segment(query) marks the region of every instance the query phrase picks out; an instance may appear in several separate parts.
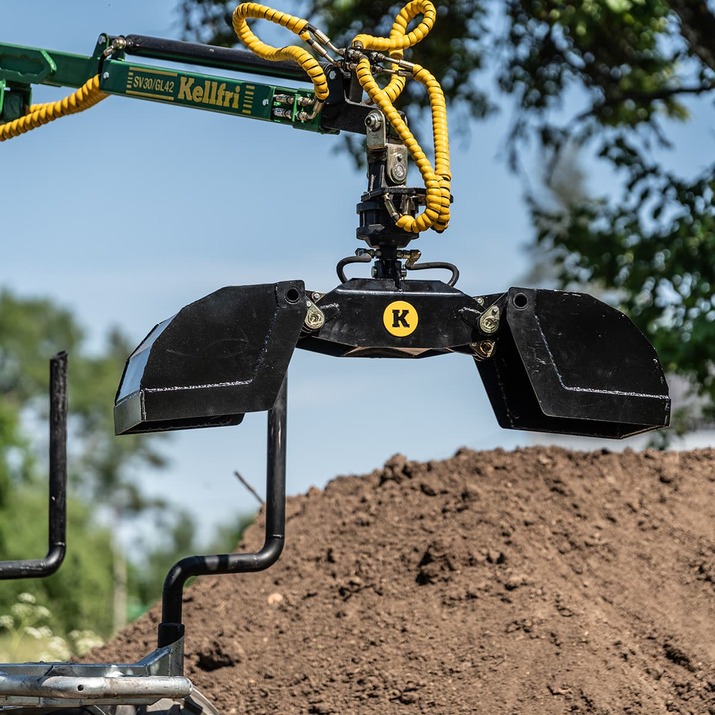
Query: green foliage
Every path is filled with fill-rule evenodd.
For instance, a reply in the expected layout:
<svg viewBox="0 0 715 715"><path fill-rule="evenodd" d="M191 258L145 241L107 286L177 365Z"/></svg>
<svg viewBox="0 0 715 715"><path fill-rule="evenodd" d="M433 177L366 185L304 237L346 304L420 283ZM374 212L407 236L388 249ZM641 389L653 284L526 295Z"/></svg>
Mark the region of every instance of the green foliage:
<svg viewBox="0 0 715 715"><path fill-rule="evenodd" d="M53 636L42 637L35 645L45 648L51 643L72 643L70 634L90 628L107 638L124 618L123 605L127 599L135 616L159 599L166 573L178 559L196 552L233 549L238 537L235 529L224 535L225 543L196 546L196 526L186 513L168 514L164 500L145 497L134 476L140 468L162 468L165 459L156 449L157 439L141 435L117 439L114 435L112 410L116 388L127 356L133 348L117 330L112 332L102 353L88 354L83 348L83 334L72 314L45 299L19 298L6 291L0 292L0 510L0 559L41 558L47 549L46 429L50 356L65 348L70 353L69 396L70 427L69 446L71 478L68 517L68 549L64 565L54 576L39 580L8 581L0 583L0 617L20 608L17 602L23 593L48 607L33 610L37 623L14 622L12 636L3 643L14 654L17 647L27 648L27 637L20 647L18 639L26 627L50 629ZM124 564L113 534L106 528L98 528L98 510L115 526L151 510L163 526L165 540L137 554L135 565L129 564L129 594L122 593ZM241 531L246 520L237 519ZM82 494L82 502L71 496Z"/></svg>
<svg viewBox="0 0 715 715"><path fill-rule="evenodd" d="M8 614L21 593L30 593L40 602L49 606L51 614L46 623L57 634L64 637L73 630L91 629L105 636L111 635L112 625L111 607L113 588L111 566L109 560L110 536L107 530L98 528L87 506L71 499L68 510L68 551L64 564L57 573L45 579L4 581L0 583L0 614ZM0 527L3 537L2 559L42 558L47 550L47 498L45 485L35 483L14 488L9 493L7 506L0 511Z"/></svg>
<svg viewBox="0 0 715 715"><path fill-rule="evenodd" d="M515 110L508 134L508 155L511 167L518 171L525 146L532 142L543 151L548 165L556 164L565 151L577 150L613 168L613 185L608 197L582 198L556 210L532 194L528 195L538 244L556 259L560 284L592 282L616 298L653 341L667 369L690 380L712 409L715 402L715 373L712 348L715 331L713 199L715 162L695 176L679 176L666 165L669 122L689 120L688 102L711 94L715 88L715 6L706 0L582 0L571 2L552 0L471 0L463 2L438 2L439 18L433 35L416 49L415 58L444 80L454 128L454 107L462 107L461 117L482 118L493 103L482 87L492 77ZM302 3L282 1L277 9L300 14L342 43L361 31L385 33L399 4L386 0L307 0ZM235 3L224 0L179 0L186 36L220 44L235 44L228 17ZM423 97L408 94L404 109L409 113L423 106Z"/></svg>
<svg viewBox="0 0 715 715"><path fill-rule="evenodd" d="M39 660L48 662L69 660L75 657L80 657L93 648L102 645L102 639L90 630L72 630L64 637L56 635L51 626L52 614L48 608L37 601L36 597L28 592L21 592L5 615L0 615L0 658L4 662L23 662Z"/></svg>
<svg viewBox="0 0 715 715"><path fill-rule="evenodd" d="M165 460L156 449L156 440L142 435L115 440L112 413L115 393L124 363L133 347L116 329L110 333L105 350L99 356L84 352L84 333L70 312L43 298L18 298L5 290L0 292L0 439L6 436L8 444L24 449L20 463L26 466L30 456L21 436L21 419L29 415L44 419L47 412L48 360L61 349L69 352L69 405L72 432L70 437L73 454L73 476L91 492L87 495L102 504L111 504L124 513L135 514L155 503L144 501L128 473L134 466L162 467Z"/></svg>
<svg viewBox="0 0 715 715"><path fill-rule="evenodd" d="M82 338L81 332L69 313L42 299L22 301L3 290L0 294L0 446L0 508L6 507L11 483L23 483L29 479L35 466L35 455L22 425L23 414L28 408L46 412L46 398L49 379L48 359L62 349L73 349ZM0 528L0 549L4 546Z"/></svg>
<svg viewBox="0 0 715 715"><path fill-rule="evenodd" d="M157 448L157 442L161 440L161 435L130 435L117 439L114 433L113 414L114 399L126 358L131 354L133 347L119 331L113 330L108 337L106 349L100 356L78 356L72 375L70 394L70 410L75 420L76 432L72 435L81 444L81 453L77 455L75 472L80 483L95 502L111 509L117 518L131 518L153 509L162 510L166 505L164 500L146 497L132 476L137 467L162 468L167 462Z"/></svg>
<svg viewBox="0 0 715 715"><path fill-rule="evenodd" d="M18 299L5 289L0 294L0 395L4 404L19 409L44 398L47 392L48 376L48 359L63 349L72 354L83 340L83 333L70 312L55 305L49 300L40 298Z"/></svg>
<svg viewBox="0 0 715 715"><path fill-rule="evenodd" d="M47 550L47 505L44 449L47 441L44 433L37 439L35 423L45 423L47 413L48 359L61 349L76 350L82 341L82 332L69 312L43 299L22 300L3 290L0 294L0 464L0 551L3 559L43 557ZM0 589L0 613L7 614L20 593L27 592L52 605L52 629L63 634L90 624L107 634L107 604L112 592L111 579L104 564L109 540L106 532L98 530L86 508L72 500L69 506L68 537L76 546L68 557L64 570L45 581L5 581ZM32 445L38 443L43 446L39 451Z"/></svg>
<svg viewBox="0 0 715 715"><path fill-rule="evenodd" d="M576 147L613 167L614 176L611 194L601 197L582 196L555 212L533 196L529 197L539 242L546 250L555 249L560 285L595 283L610 292L653 342L667 371L686 377L706 400L705 413L712 413L715 396L712 347L715 336L715 299L713 293L713 266L715 247L713 200L715 163L694 177L681 177L664 165L665 151L669 146L665 122L688 120L687 98L710 93L715 87L715 16L705 3L656 0L562 3L524 1L507 3L510 26L506 63L501 72L502 87L516 99L521 110L511 132L514 153L524 139L536 134L548 156L556 162L568 147ZM554 120L575 87L582 110Z"/></svg>
<svg viewBox="0 0 715 715"><path fill-rule="evenodd" d="M6 291L0 291L0 559L43 557L47 549L47 470L46 466L49 358L62 349L69 353L69 445L70 489L67 557L59 572L46 580L2 582L0 590L0 613L6 613L21 592L28 592L51 609L50 627L61 636L90 627L104 635L112 633L112 608L115 586L112 560L117 551L110 531L97 527L99 510L115 519L134 517L149 509L162 509L162 501L145 498L133 477L138 468L163 466L163 459L156 449L156 441L142 437L115 439L112 412L115 390L131 347L117 331L112 332L102 353L90 354L84 349L83 334L72 313L42 298L19 298ZM81 492L83 502L71 497Z"/></svg>

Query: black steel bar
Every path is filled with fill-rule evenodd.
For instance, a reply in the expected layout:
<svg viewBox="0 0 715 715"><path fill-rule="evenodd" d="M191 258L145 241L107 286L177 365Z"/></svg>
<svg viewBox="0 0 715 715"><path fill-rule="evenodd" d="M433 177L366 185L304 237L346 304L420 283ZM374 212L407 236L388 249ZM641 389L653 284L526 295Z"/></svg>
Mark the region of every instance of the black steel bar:
<svg viewBox="0 0 715 715"><path fill-rule="evenodd" d="M442 269L447 270L451 272L451 277L447 284L452 287L455 286L459 278L459 270L453 263L439 261L437 262L430 262L416 263L406 266L408 270L419 270Z"/></svg>
<svg viewBox="0 0 715 715"><path fill-rule="evenodd" d="M342 259L336 264L336 271L341 283L345 283L348 280L344 270L347 265L358 263L368 263L373 260L373 256L367 252L353 256L349 256Z"/></svg>
<svg viewBox="0 0 715 715"><path fill-rule="evenodd" d="M50 421L48 551L43 559L0 561L0 580L46 577L56 572L64 560L66 549L66 527L67 521L66 498L67 466L66 448L67 436L67 354L61 351L50 360Z"/></svg>
<svg viewBox="0 0 715 715"><path fill-rule="evenodd" d="M173 566L165 579L162 598L162 620L158 629L158 648L171 645L184 635L182 620L182 597L184 585L188 579L195 576L258 572L266 569L277 561L283 549L285 536L285 505L286 441L287 377L283 382L274 405L268 413L266 482L267 488L265 514L265 543L259 551L252 553L192 556L183 559Z"/></svg>
<svg viewBox="0 0 715 715"><path fill-rule="evenodd" d="M127 54L222 69L245 72L263 76L275 77L306 82L311 82L308 76L299 65L284 61L274 62L265 60L248 51L189 42L131 34L125 37Z"/></svg>

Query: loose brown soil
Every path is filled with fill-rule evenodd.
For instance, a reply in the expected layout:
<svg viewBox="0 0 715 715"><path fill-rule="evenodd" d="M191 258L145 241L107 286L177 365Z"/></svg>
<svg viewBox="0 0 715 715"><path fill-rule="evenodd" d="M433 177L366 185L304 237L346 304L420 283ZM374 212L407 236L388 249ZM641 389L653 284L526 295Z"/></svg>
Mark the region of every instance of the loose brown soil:
<svg viewBox="0 0 715 715"><path fill-rule="evenodd" d="M325 488L289 500L286 549L278 564L261 574L199 580L186 594L187 673L223 714L409 714L416 713L514 715L524 714L715 713L715 449L685 453L631 452L576 453L557 448L458 453L450 460L422 464L397 456L370 476L337 478ZM134 661L154 648L156 612L127 629L99 658ZM248 532L243 549L259 547L263 536L258 524Z"/></svg>

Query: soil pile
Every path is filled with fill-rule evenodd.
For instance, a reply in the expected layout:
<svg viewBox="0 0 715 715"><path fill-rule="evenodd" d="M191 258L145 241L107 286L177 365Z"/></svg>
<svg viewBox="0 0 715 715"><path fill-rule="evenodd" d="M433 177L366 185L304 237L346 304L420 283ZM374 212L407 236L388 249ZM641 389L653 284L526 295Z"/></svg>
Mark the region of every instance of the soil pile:
<svg viewBox="0 0 715 715"><path fill-rule="evenodd" d="M187 675L226 715L379 713L383 715L420 713L504 715L582 713L715 713L715 450L680 453L576 453L557 448L531 448L511 452L462 450L447 461L416 463L398 455L369 476L338 478L325 488L289 500L286 549L278 564L262 574L199 580L186 593ZM155 648L156 612L130 627L99 656L133 661ZM263 541L259 523L250 530L241 549L256 549Z"/></svg>

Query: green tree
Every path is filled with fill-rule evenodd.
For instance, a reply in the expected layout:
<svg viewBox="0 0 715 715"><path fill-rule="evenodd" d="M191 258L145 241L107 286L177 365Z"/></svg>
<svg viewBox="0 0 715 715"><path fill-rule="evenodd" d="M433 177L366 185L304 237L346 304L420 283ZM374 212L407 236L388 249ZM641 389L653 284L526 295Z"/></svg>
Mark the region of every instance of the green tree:
<svg viewBox="0 0 715 715"><path fill-rule="evenodd" d="M112 424L112 407L124 360L130 351L127 341L116 331L111 334L105 351L90 355L84 347L84 334L71 313L43 298L22 299L5 290L0 292L0 493L0 558L33 558L43 555L47 546L46 532L36 525L46 523L46 433L49 358L63 348L70 353L69 400L70 426L70 495L81 493L84 501L72 500L69 512L68 554L62 569L49 579L31 582L5 583L0 591L0 612L10 606L20 591L36 593L39 601L48 605L58 623L53 624L59 633L90 627L106 635L119 623L111 605L118 592L116 581L124 558L117 554L115 531L97 528L97 510L102 507L111 515L134 516L161 503L144 498L134 478L136 468L161 466L163 461L155 446L157 441L139 437L115 439Z"/></svg>
<svg viewBox="0 0 715 715"><path fill-rule="evenodd" d="M509 25L507 61L501 75L502 87L516 99L519 115L512 128L512 148L517 148L525 138L536 136L551 159L558 160L567 145L575 145L612 165L617 182L610 196L580 198L567 204L558 222L544 205L529 196L540 245L556 249L560 283L594 282L610 292L653 341L667 370L687 377L713 408L715 385L711 347L715 336L715 302L713 298L713 260L715 256L714 214L712 206L715 163L694 177L681 177L668 168L663 150L669 148L667 121L686 121L689 116L687 101L692 97L709 93L715 88L714 40L707 29L715 26L715 15L704 1L605 0L584 3L510 2L507 6ZM580 108L558 123L555 117L572 87L578 87Z"/></svg>
<svg viewBox="0 0 715 715"><path fill-rule="evenodd" d="M600 284L652 339L667 370L685 377L694 384L712 412L715 401L715 376L711 347L715 342L715 300L713 296L715 241L713 201L715 162L691 176L680 176L668 166L669 123L689 120L688 103L709 95L715 87L715 7L706 0L580 0L576 3L551 0L465 0L438 3L438 23L431 38L416 48L414 58L443 80L453 118L482 118L493 106L492 98L510 110L514 118L507 132L509 164L515 169L530 142L542 151L549 165L557 165L564 151L576 148L591 161L602 161L613 169L613 184L608 196L583 196L555 212L527 190L527 199L534 218L534 241L554 253L560 285L588 282ZM307 0L302 3L282 1L280 9L306 17L342 44L360 31L385 33L401 4L382 0ZM222 0L180 0L179 7L186 36L219 44L236 44L227 20L235 3ZM424 97L407 93L403 107L409 113L423 106ZM495 78L502 95L483 89Z"/></svg>
<svg viewBox="0 0 715 715"><path fill-rule="evenodd" d="M106 528L99 527L88 505L71 498L68 504L68 549L64 564L53 576L44 579L3 581L0 587L0 614L9 614L20 593L33 593L39 602L48 606L51 613L49 622L54 632L64 637L74 630L92 630L107 638L113 631L112 602L114 590L110 555L111 535ZM0 511L5 539L1 558L37 558L43 556L47 549L46 521L47 507L46 489L36 478L25 484L14 486L7 496L6 506Z"/></svg>

